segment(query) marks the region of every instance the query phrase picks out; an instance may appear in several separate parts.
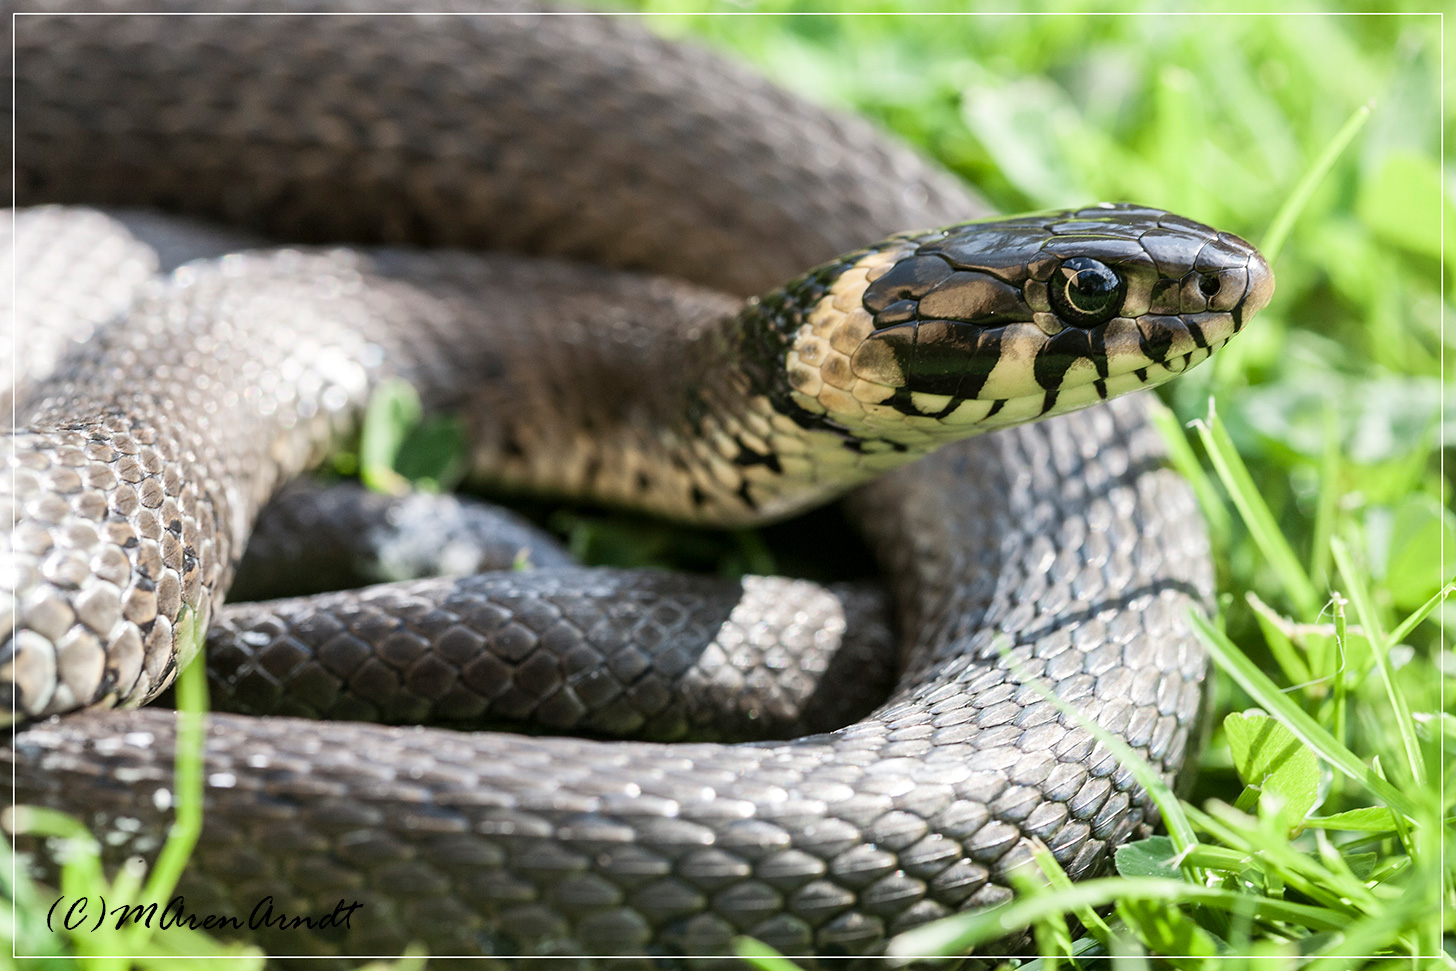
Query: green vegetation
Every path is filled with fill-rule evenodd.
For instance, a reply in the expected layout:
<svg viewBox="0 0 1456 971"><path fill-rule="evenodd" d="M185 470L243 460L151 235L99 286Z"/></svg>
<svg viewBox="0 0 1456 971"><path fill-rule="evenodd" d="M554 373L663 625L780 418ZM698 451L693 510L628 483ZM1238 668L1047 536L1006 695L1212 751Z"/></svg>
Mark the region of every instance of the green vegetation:
<svg viewBox="0 0 1456 971"><path fill-rule="evenodd" d="M170 796L176 809L168 839L150 872L136 859L108 880L102 869L100 844L81 822L65 813L34 807L14 807L5 829L64 842L60 885L61 907L48 930L47 919L55 899L22 876L14 886L9 883L13 870L8 847L0 864L5 890L17 906L0 912L0 938L14 941L14 954L28 956L22 963L30 968L60 969L79 966L91 971L120 971L132 967L196 971L221 963L237 971L261 971L266 960L258 948L219 941L199 929L169 924L165 908L202 831L204 713L207 708L207 685L203 663L184 666L175 686L179 713L176 782Z"/></svg>
<svg viewBox="0 0 1456 971"><path fill-rule="evenodd" d="M1437 159L1451 115L1440 116L1440 22L1435 16L987 16L715 17L675 13L687 3L643 0L657 30L721 47L810 98L863 114L900 133L980 187L999 210L1016 211L1108 199L1164 206L1277 249L1278 293L1253 326L1208 365L1166 388L1164 429L1177 464L1198 490L1218 553L1222 614L1200 629L1218 667L1215 731L1188 799L1154 784L1170 833L1122 849L1118 877L1072 885L1046 852L1011 906L922 928L896 941L896 954L964 953L1015 930L1031 928L1042 957L1023 967L1110 966L1250 969L1456 966L1442 942L1456 922L1453 876L1441 849L1456 790L1446 779L1456 720L1443 704L1456 664L1450 638L1456 523L1440 451L1452 445L1456 410L1443 400L1444 291L1456 275L1453 216L1456 179ZM77 954L86 968L127 964L83 955L162 952L154 941L49 937L29 886L18 886L18 923L6 928L21 953ZM574 546L628 547L620 559L642 558L614 530L571 519ZM730 554L758 569L766 554L751 534L730 539ZM781 971L794 965L750 941L742 949L756 967ZM101 887L93 855L78 854L66 878ZM407 447L387 436L365 448L370 468ZM193 940L167 944L165 953L223 955L219 945ZM114 892L137 894L142 875L122 873ZM175 881L173 854L148 880ZM51 833L68 824L48 815L28 824ZM406 399L378 406L419 418ZM731 7L781 13L791 6L767 3ZM196 835L179 823L179 846Z"/></svg>
<svg viewBox="0 0 1456 971"><path fill-rule="evenodd" d="M1279 285L1272 305L1214 361L1166 388L1165 434L1202 500L1218 552L1222 615L1200 630L1219 667L1216 730L1190 798L1159 794L1172 834L1125 848L1116 859L1124 878L1069 885L1048 856L1012 906L915 930L895 943L897 954L963 953L1020 928L1033 929L1045 968L1111 955L1118 968L1354 968L1388 957L1411 967L1456 963L1443 949L1442 906L1454 893L1440 847L1453 799L1443 749L1456 727L1442 700L1456 661L1439 625L1456 621L1447 586L1456 568L1456 523L1439 457L1452 443L1454 410L1442 411L1443 289L1456 273L1456 246L1442 263L1441 213L1448 239L1456 225L1452 175L1437 162L1440 141L1439 20L1432 16L1045 16L712 17L676 15L677 3L646 2L663 34L693 36L752 61L789 88L880 121L964 175L1005 212L1117 199L1162 206L1248 237L1272 255ZM1079 918L1087 934L1070 932L1064 916Z"/></svg>

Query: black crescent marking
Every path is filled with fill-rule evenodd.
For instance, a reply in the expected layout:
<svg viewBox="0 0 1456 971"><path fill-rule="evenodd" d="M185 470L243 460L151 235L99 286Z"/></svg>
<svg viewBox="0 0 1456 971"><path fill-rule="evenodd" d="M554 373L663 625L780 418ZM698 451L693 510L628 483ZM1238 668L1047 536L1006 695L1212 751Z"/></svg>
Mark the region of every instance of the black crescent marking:
<svg viewBox="0 0 1456 971"><path fill-rule="evenodd" d="M956 395L952 395L947 405L937 412L932 414L922 412L922 414L937 420L945 417L950 414L963 403L964 399Z"/></svg>
<svg viewBox="0 0 1456 971"><path fill-rule="evenodd" d="M1147 335L1142 327L1138 327L1140 349L1144 356L1159 363L1164 363L1172 344L1172 333L1163 327L1149 323L1153 331L1153 336Z"/></svg>
<svg viewBox="0 0 1456 971"><path fill-rule="evenodd" d="M871 442L890 446L891 451L898 453L904 453L909 451L909 446L904 443L882 439L846 439L843 443L845 448L858 454L871 454L866 446Z"/></svg>
<svg viewBox="0 0 1456 971"><path fill-rule="evenodd" d="M905 389L897 389L895 395L885 403L901 413L911 417L922 417L934 419L940 419L947 416L963 403L965 399L954 395L948 395L949 401L944 407L934 412L923 411L914 402L913 393ZM926 391L917 393L928 394L942 394L939 392Z"/></svg>
<svg viewBox="0 0 1456 971"><path fill-rule="evenodd" d="M963 400L978 399L985 383L1002 356L1001 348L1003 329L981 331L976 352L967 359L965 370L955 392L957 397Z"/></svg>
<svg viewBox="0 0 1456 971"><path fill-rule="evenodd" d="M1189 334L1198 348L1207 348L1208 346L1205 336L1199 325L1191 319L1184 318L1183 322Z"/></svg>
<svg viewBox="0 0 1456 971"><path fill-rule="evenodd" d="M1092 331L1087 332L1089 343L1089 356L1099 377L1105 380L1109 375L1105 328L1099 327Z"/></svg>
<svg viewBox="0 0 1456 971"><path fill-rule="evenodd" d="M734 442L738 447L738 451L733 460L735 464L741 467L747 467L757 465L764 465L777 475L783 471L777 454L773 452L761 453L754 450L747 446L742 440L735 437Z"/></svg>
<svg viewBox="0 0 1456 971"><path fill-rule="evenodd" d="M1034 360L1033 373L1038 385L1046 391L1058 390L1064 383L1066 374L1078 361L1092 355L1092 346L1087 331L1067 328L1044 344Z"/></svg>
<svg viewBox="0 0 1456 971"><path fill-rule="evenodd" d="M891 397L882 403L893 408L902 414L913 417L919 417L923 414L916 408L911 399L911 392L905 388L898 388ZM861 451L863 449L855 449Z"/></svg>
<svg viewBox="0 0 1456 971"><path fill-rule="evenodd" d="M750 484L747 479L743 479L736 493L743 502L750 510L757 511L758 507L750 492Z"/></svg>

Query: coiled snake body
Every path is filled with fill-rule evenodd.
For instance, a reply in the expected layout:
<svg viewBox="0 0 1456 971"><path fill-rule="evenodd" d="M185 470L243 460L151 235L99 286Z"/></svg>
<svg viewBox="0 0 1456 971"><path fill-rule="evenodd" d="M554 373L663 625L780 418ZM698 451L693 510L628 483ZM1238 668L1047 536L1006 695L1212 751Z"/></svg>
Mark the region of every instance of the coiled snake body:
<svg viewBox="0 0 1456 971"><path fill-rule="evenodd" d="M223 219L285 239L408 242L511 249L663 274L658 278L547 260L405 250L258 250L140 283L124 314L17 396L8 563L14 623L4 668L20 727L8 752L21 800L76 812L125 853L153 851L167 818L174 716L164 711L69 710L141 704L164 688L220 603L260 505L355 427L366 399L384 377L406 378L429 406L466 415L477 476L504 488L588 495L682 519L734 525L784 516L865 483L849 503L892 583L904 644L893 697L856 725L786 741L675 744L545 738L214 714L208 724L206 831L184 886L191 911L244 915L267 894L291 913L329 913L341 897L364 904L348 928L262 933L276 954L388 954L418 939L435 955L714 955L746 933L796 955L876 954L901 929L1008 897L1006 874L1040 838L1074 877L1098 871L1117 842L1148 827L1150 807L1128 772L1043 696L1049 689L1173 775L1186 754L1205 667L1185 615L1211 592L1206 543L1187 489L1169 473L1135 400L1061 414L1167 378L1209 356L1270 298L1269 268L1245 242L1161 211L1123 205L966 224L982 208L950 178L862 125L809 107L708 54L655 41L628 22L585 17L22 17L17 20L17 200L157 205ZM780 627L835 653L845 600L753 577L732 588L649 574L544 571L435 581L299 606L319 642L304 695L338 700L382 677L445 721L520 714L609 733L642 717L681 653L724 651ZM630 632L706 628L707 643L655 653ZM383 635L366 678L335 667L369 631ZM813 265L820 268L741 307L720 293L756 294Z"/></svg>

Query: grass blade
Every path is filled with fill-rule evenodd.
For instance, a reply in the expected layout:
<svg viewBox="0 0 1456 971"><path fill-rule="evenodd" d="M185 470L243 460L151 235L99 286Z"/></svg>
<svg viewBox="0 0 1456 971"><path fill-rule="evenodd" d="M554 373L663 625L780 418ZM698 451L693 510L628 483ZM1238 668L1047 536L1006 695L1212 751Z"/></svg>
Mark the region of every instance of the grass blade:
<svg viewBox="0 0 1456 971"><path fill-rule="evenodd" d="M1344 598L1337 595L1332 598L1330 606L1335 628L1334 643L1337 653L1335 666L1329 675L1333 680L1332 712L1328 721L1333 737L1343 745L1347 740L1346 723L1348 696L1348 688L1346 674L1350 649Z"/></svg>
<svg viewBox="0 0 1456 971"><path fill-rule="evenodd" d="M1319 612L1322 600L1282 533L1243 461L1237 452L1210 399L1207 420L1196 420L1191 423L1198 433L1215 469L1246 525L1254 541L1277 574L1286 593L1306 620L1313 619Z"/></svg>
<svg viewBox="0 0 1456 971"><path fill-rule="evenodd" d="M1210 537L1216 549L1228 550L1231 540L1231 524L1228 510L1213 483L1198 460L1183 428L1172 411L1153 397L1149 409L1150 419L1158 430L1168 451L1170 464L1191 486L1209 526Z"/></svg>
<svg viewBox="0 0 1456 971"><path fill-rule="evenodd" d="M1248 592L1245 598L1264 637L1266 645L1287 679L1293 684L1308 684L1314 677L1303 658L1295 648L1291 638L1284 628L1288 623L1271 607L1266 604L1253 592Z"/></svg>
<svg viewBox="0 0 1456 971"><path fill-rule="evenodd" d="M1416 814L1415 803L1398 789L1378 776L1372 768L1339 742L1287 696L1221 632L1195 611L1191 616L1196 631L1206 647L1223 668L1261 707L1284 723L1289 729L1320 756L1340 771L1361 784L1395 810L1407 816Z"/></svg>
<svg viewBox="0 0 1456 971"><path fill-rule="evenodd" d="M176 758L174 793L175 817L166 842L151 871L144 892L148 900L166 900L176 885L201 833L207 696L207 687L204 658L199 653L178 675L176 686L177 711Z"/></svg>
<svg viewBox="0 0 1456 971"><path fill-rule="evenodd" d="M1363 578L1355 570L1346 544L1337 537L1331 540L1335 563L1347 587L1375 659L1395 720L1412 778L1418 786L1425 786L1427 777L1418 739L1409 707L1403 694L1396 685L1394 671L1389 654L1391 644L1386 637Z"/></svg>
<svg viewBox="0 0 1456 971"><path fill-rule="evenodd" d="M770 946L750 937L742 936L734 939L734 951L746 964L761 971L801 971L798 966Z"/></svg>
<svg viewBox="0 0 1456 971"><path fill-rule="evenodd" d="M1039 840L1033 840L1031 847L1033 858L1053 891L1062 892L1072 889L1074 884L1046 845ZM1113 935L1110 928L1096 911L1089 907L1075 909L1074 914L1089 932L1104 944L1108 943Z"/></svg>
<svg viewBox="0 0 1456 971"><path fill-rule="evenodd" d="M1346 925L1339 915L1324 908L1259 897L1169 879L1149 878L1108 878L1083 882L1070 889L1015 901L982 912L943 919L909 931L891 940L886 953L902 963L918 958L953 955L1021 931L1036 921L1084 908L1104 906L1122 900L1145 900L1166 905L1199 904L1230 912L1249 909L1258 919L1296 923L1315 930L1339 930Z"/></svg>
<svg viewBox="0 0 1456 971"><path fill-rule="evenodd" d="M1456 592L1456 581L1452 581L1435 594L1424 604L1403 621L1391 634L1389 640L1391 644L1399 644L1446 599Z"/></svg>
<svg viewBox="0 0 1456 971"><path fill-rule="evenodd" d="M1339 130L1291 192L1273 219L1260 248L1269 263L1273 264L1292 231L1293 225L1313 194L1340 156L1353 140L1373 112L1373 104L1367 104L1359 107Z"/></svg>

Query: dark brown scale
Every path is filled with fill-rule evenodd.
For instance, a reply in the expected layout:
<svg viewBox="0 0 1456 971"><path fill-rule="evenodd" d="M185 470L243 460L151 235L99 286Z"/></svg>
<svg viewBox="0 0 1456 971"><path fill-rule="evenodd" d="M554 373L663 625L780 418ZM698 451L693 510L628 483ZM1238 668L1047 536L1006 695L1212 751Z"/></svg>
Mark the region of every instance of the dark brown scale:
<svg viewBox="0 0 1456 971"><path fill-rule="evenodd" d="M918 304L913 300L906 299L896 301L886 306L875 315L875 325L876 329L888 328L915 320L918 315Z"/></svg>
<svg viewBox="0 0 1456 971"><path fill-rule="evenodd" d="M1191 272L1183 277L1180 291L1179 312L1185 314L1201 313L1207 311L1207 295L1202 288L1202 274Z"/></svg>
<svg viewBox="0 0 1456 971"><path fill-rule="evenodd" d="M1163 229L1155 229L1143 234L1140 239L1140 244L1155 263L1160 273L1166 276L1181 276L1183 269L1193 265L1203 244L1195 238L1191 238L1185 231L1174 231Z"/></svg>
<svg viewBox="0 0 1456 971"><path fill-rule="evenodd" d="M927 318L945 318L973 323L984 326L1014 321L1029 321L1033 314L1023 299L1020 288L1008 285L985 273L956 271L920 299L919 314Z"/></svg>
<svg viewBox="0 0 1456 971"><path fill-rule="evenodd" d="M1022 225L1020 221L1013 221L1009 225L989 227L978 231L974 227L970 233L924 244L918 251L923 254L939 256L956 269L985 272L1014 285L1019 285L1026 279L1028 266L1038 255L1047 238L1036 233L1030 225Z"/></svg>
<svg viewBox="0 0 1456 971"><path fill-rule="evenodd" d="M1151 265L1152 261L1138 242L1124 237L1068 236L1054 237L1043 246L1043 252L1060 257L1088 257L1109 265L1128 263Z"/></svg>
<svg viewBox="0 0 1456 971"><path fill-rule="evenodd" d="M916 340L909 360L902 364L909 390L956 396L967 374L966 362L982 352L989 353L989 345L982 347L983 331L976 326L955 321L939 320L921 320L916 326Z"/></svg>
<svg viewBox="0 0 1456 971"><path fill-rule="evenodd" d="M868 286L862 298L863 306L872 313L878 315L900 301L915 302L952 275L952 270L945 260L935 256L915 256L901 260Z"/></svg>
<svg viewBox="0 0 1456 971"><path fill-rule="evenodd" d="M1169 315L1178 313L1181 300L1181 285L1179 281L1164 278L1155 282L1151 291L1150 298L1149 313L1159 315Z"/></svg>

